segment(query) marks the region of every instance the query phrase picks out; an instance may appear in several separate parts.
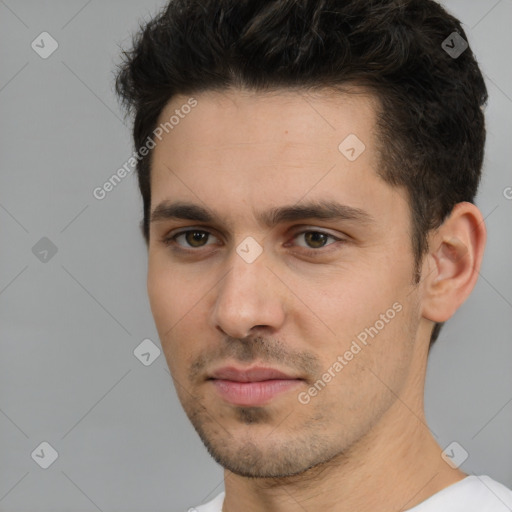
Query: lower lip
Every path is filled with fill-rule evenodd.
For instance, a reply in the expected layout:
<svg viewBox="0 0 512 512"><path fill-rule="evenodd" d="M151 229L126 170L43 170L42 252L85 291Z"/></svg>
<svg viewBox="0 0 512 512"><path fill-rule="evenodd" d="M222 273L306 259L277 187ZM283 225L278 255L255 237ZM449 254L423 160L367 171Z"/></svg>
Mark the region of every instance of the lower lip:
<svg viewBox="0 0 512 512"><path fill-rule="evenodd" d="M269 380L257 382L240 382L218 379L211 380L219 394L226 400L236 405L243 405L248 406L263 405L279 394L297 387L303 381L299 379L289 379Z"/></svg>

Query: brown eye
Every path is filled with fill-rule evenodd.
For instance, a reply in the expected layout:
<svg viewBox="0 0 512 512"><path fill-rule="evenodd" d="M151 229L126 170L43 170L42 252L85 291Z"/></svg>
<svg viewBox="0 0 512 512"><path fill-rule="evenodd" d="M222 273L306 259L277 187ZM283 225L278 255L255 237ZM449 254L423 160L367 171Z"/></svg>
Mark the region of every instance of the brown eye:
<svg viewBox="0 0 512 512"><path fill-rule="evenodd" d="M300 236L304 236L304 241L305 239L307 245L298 245L301 247L316 249L320 249L328 245L332 245L326 243L329 238L335 241L340 240L332 235L319 231L311 231L305 231L298 233L294 236L294 240Z"/></svg>
<svg viewBox="0 0 512 512"><path fill-rule="evenodd" d="M326 241L330 236L320 232L310 231L304 233L306 242L313 248L320 248L324 246Z"/></svg>
<svg viewBox="0 0 512 512"><path fill-rule="evenodd" d="M202 246L208 237L208 233L204 231L192 230L194 231L188 231L184 233L186 242L193 247L198 247Z"/></svg>
<svg viewBox="0 0 512 512"><path fill-rule="evenodd" d="M206 243L212 235L208 231L195 229L185 230L166 238L162 241L167 245L176 245L180 248L187 250L189 248L200 248L210 244L206 244ZM177 242L180 237L184 237L185 244L179 243Z"/></svg>

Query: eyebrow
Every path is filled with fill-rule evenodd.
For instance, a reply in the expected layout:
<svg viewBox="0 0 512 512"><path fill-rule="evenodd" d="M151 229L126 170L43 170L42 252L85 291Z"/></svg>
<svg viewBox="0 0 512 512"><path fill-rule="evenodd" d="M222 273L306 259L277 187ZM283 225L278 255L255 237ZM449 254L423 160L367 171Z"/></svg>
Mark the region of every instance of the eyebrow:
<svg viewBox="0 0 512 512"><path fill-rule="evenodd" d="M364 225L371 225L377 221L365 210L341 204L335 201L320 200L299 204L282 206L259 212L256 216L259 223L267 228L271 228L282 223L308 219L331 220L331 221L342 220L354 221ZM153 209L149 222L154 223L159 221L177 219L209 223L221 223L220 216L197 204L179 201L173 203L165 199Z"/></svg>

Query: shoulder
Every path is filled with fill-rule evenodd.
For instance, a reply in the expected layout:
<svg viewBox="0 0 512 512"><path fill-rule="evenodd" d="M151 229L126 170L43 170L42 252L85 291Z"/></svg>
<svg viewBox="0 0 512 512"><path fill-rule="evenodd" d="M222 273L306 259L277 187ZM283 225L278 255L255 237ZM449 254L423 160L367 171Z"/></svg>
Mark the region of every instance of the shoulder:
<svg viewBox="0 0 512 512"><path fill-rule="evenodd" d="M222 507L224 499L225 493L224 491L217 495L214 499L204 504L189 508L186 512L222 512Z"/></svg>
<svg viewBox="0 0 512 512"><path fill-rule="evenodd" d="M407 512L439 512L443 511L458 512L510 512L512 509L512 490L486 475L470 475L456 483L447 487L411 509Z"/></svg>
<svg viewBox="0 0 512 512"><path fill-rule="evenodd" d="M512 490L501 483L485 475L474 477L478 479L483 498L485 492L485 496L488 501L489 505L494 505L497 510L505 510L509 511L512 510Z"/></svg>

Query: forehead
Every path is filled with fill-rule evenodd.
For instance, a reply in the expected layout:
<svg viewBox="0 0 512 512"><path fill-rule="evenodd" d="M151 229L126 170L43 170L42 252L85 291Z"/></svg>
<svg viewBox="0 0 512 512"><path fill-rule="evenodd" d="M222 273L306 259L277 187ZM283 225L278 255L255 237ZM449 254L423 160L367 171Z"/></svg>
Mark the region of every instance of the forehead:
<svg viewBox="0 0 512 512"><path fill-rule="evenodd" d="M173 116L180 121L164 134L154 150L151 173L152 209L163 200L185 200L226 210L231 206L244 206L247 211L262 211L266 205L291 204L304 198L315 201L323 199L326 193L355 208L367 209L369 199L376 206L391 199L381 194L400 193L398 189L391 189L377 174L379 164L375 130L377 99L362 89L352 88L349 93L326 90L317 91L283 90L262 93L244 90L210 91L193 95L196 105L191 109L181 107L190 103L190 96L175 96L163 110L158 121L162 125Z"/></svg>
<svg viewBox="0 0 512 512"><path fill-rule="evenodd" d="M351 87L348 93L326 90L280 90L261 92L233 89L222 91L206 91L194 96L195 107L189 108L190 96L176 95L166 106L159 117L158 124L163 136L156 144L153 154L153 162L188 168L188 172L201 168L239 175L247 171L256 172L260 179L274 178L287 172L290 178L303 179L302 173L326 170L334 164L343 172L363 166L377 168L375 145L375 98L360 88ZM358 158L347 160L346 156Z"/></svg>
<svg viewBox="0 0 512 512"><path fill-rule="evenodd" d="M258 92L241 89L231 89L223 91L207 91L194 96L197 105L187 114L176 117L189 101L190 96L180 95L173 97L162 111L158 121L161 125L173 117L180 124L172 127L172 134L179 134L180 154L190 150L195 158L200 158L202 148L210 150L214 147L221 149L238 146L242 150L252 144L265 144L270 152L275 148L293 148L294 152L304 148L310 154L316 149L323 155L326 149L330 149L329 153L338 156L338 145L344 137L352 133L358 134L360 139L365 139L365 144L373 146L377 101L376 97L360 87L347 87L347 92L341 92L330 89L320 89L307 91L299 89L294 90L282 89L265 92ZM168 142L172 145L172 136Z"/></svg>

